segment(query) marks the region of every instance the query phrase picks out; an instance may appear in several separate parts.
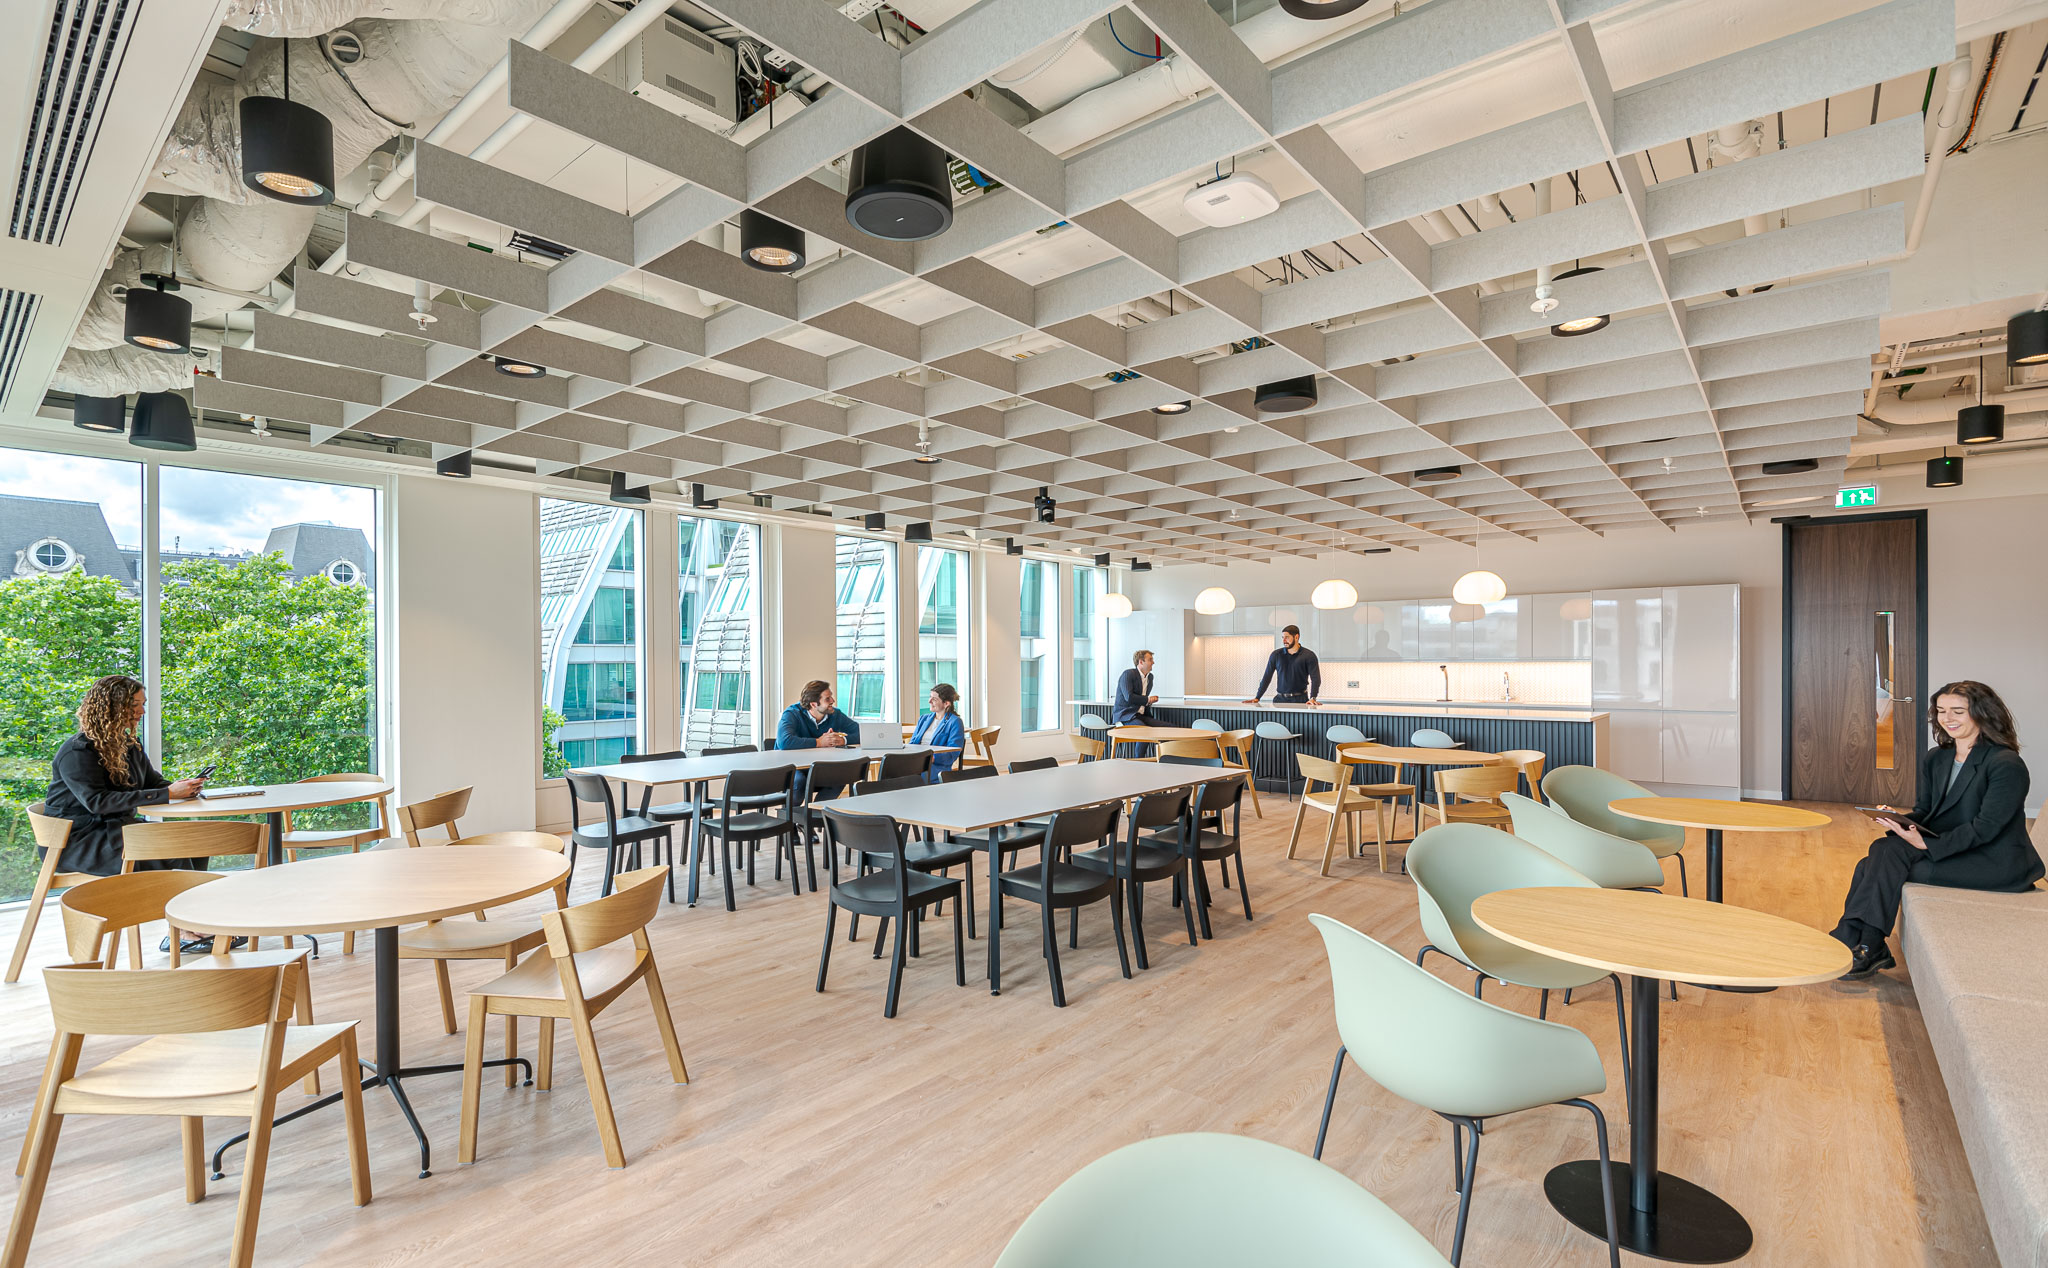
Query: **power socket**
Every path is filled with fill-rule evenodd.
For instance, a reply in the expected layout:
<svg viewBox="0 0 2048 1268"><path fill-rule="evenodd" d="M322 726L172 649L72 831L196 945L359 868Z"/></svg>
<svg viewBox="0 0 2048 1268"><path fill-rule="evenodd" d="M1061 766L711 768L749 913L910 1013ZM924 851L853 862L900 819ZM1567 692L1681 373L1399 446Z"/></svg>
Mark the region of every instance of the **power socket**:
<svg viewBox="0 0 2048 1268"><path fill-rule="evenodd" d="M1346 680L1346 687L1350 689L1357 689L1360 685L1358 680Z"/></svg>

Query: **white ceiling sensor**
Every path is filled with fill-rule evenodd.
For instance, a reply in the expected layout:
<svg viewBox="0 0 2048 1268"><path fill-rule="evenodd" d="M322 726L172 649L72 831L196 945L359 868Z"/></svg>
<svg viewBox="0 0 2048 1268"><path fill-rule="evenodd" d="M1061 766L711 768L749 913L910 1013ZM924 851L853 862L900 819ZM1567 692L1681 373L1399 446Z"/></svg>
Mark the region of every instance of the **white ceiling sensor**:
<svg viewBox="0 0 2048 1268"><path fill-rule="evenodd" d="M1280 202L1274 190L1265 180L1249 172L1240 172L1197 186L1184 195L1184 207L1191 216L1207 225L1219 227L1241 224L1270 214L1278 209Z"/></svg>

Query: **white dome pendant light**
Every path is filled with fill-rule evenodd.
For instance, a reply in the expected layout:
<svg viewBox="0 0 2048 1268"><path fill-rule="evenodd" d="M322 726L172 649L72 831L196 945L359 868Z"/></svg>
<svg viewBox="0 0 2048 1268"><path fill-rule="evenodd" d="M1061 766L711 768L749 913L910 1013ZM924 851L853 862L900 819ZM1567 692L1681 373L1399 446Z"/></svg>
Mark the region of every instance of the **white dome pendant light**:
<svg viewBox="0 0 2048 1268"><path fill-rule="evenodd" d="M1120 619L1130 617L1134 609L1129 597L1112 588L1103 595L1099 605L1099 610L1104 617L1111 619ZM1115 584L1118 574L1116 569L1107 569L1110 584Z"/></svg>
<svg viewBox="0 0 2048 1268"><path fill-rule="evenodd" d="M1462 575L1453 586L1452 597L1455 602L1462 604L1486 604L1500 601L1505 597L1506 589L1503 579L1492 571L1476 570Z"/></svg>
<svg viewBox="0 0 2048 1268"><path fill-rule="evenodd" d="M1224 587L1209 587L1200 592L1196 598L1195 607L1198 614L1212 616L1228 614L1236 608L1236 601L1233 594Z"/></svg>
<svg viewBox="0 0 2048 1268"><path fill-rule="evenodd" d="M1342 610L1354 607L1359 601L1358 593L1352 584L1341 579L1329 579L1318 584L1312 592L1311 603L1317 610Z"/></svg>

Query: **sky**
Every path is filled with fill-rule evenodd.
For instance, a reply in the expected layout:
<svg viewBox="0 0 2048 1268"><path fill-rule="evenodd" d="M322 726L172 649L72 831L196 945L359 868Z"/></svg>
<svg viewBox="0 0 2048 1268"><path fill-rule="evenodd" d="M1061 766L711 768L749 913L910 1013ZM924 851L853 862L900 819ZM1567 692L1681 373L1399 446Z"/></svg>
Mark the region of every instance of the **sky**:
<svg viewBox="0 0 2048 1268"><path fill-rule="evenodd" d="M375 543L375 493L372 489L163 466L160 475L162 548L189 551L253 551L261 548L271 528L294 523L328 523L359 528ZM120 547L139 548L141 464L104 459L0 449L0 493L99 502Z"/></svg>

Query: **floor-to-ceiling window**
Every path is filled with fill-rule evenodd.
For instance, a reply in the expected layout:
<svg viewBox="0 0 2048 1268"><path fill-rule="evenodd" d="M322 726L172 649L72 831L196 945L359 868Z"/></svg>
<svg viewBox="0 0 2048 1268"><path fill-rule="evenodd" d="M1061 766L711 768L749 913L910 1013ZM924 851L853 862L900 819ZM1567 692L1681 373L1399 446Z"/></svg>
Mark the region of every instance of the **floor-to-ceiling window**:
<svg viewBox="0 0 2048 1268"><path fill-rule="evenodd" d="M640 515L634 511L592 503L544 498L540 502L541 650L543 676L543 774L554 777L573 767L610 763L640 748Z"/></svg>
<svg viewBox="0 0 2048 1268"><path fill-rule="evenodd" d="M895 564L896 544L885 540L840 535L836 542L836 692L839 708L857 721L889 721L894 713Z"/></svg>
<svg viewBox="0 0 2048 1268"><path fill-rule="evenodd" d="M1021 565L1019 633L1020 651L1020 713L1025 732L1052 730L1059 726L1058 564L1028 559Z"/></svg>
<svg viewBox="0 0 2048 1268"><path fill-rule="evenodd" d="M1074 688L1076 698L1109 700L1107 619L1102 612L1102 598L1106 591L1107 570L1098 567L1078 565L1072 567L1071 633L1073 642Z"/></svg>
<svg viewBox="0 0 2048 1268"><path fill-rule="evenodd" d="M755 743L755 698L758 634L756 587L757 530L753 526L729 521L682 516L678 520L679 659L681 692L681 732L685 749L694 753L706 747Z"/></svg>
<svg viewBox="0 0 2048 1268"><path fill-rule="evenodd" d="M973 719L968 685L969 653L969 626L966 601L970 560L966 552L931 546L920 546L917 551L920 610L918 628L918 686L917 707L921 712L935 683L950 683L960 694L956 708L962 719Z"/></svg>

